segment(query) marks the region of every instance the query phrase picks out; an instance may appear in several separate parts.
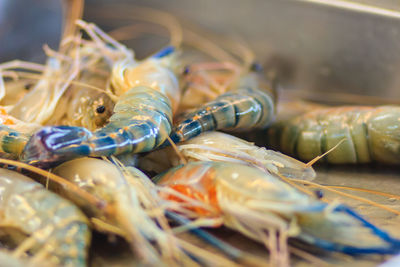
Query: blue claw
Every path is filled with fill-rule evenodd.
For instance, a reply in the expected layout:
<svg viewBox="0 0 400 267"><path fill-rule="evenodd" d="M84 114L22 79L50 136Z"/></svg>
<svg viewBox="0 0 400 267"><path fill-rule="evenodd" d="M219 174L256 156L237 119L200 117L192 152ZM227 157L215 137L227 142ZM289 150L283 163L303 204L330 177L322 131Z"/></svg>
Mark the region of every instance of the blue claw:
<svg viewBox="0 0 400 267"><path fill-rule="evenodd" d="M61 162L77 157L78 155L83 156L87 156L90 151L88 146L81 146L82 143L92 136L92 133L86 129L81 127L63 126L58 126L56 127L45 127L32 135L25 147L22 154L22 160L30 164L43 168L49 168Z"/></svg>

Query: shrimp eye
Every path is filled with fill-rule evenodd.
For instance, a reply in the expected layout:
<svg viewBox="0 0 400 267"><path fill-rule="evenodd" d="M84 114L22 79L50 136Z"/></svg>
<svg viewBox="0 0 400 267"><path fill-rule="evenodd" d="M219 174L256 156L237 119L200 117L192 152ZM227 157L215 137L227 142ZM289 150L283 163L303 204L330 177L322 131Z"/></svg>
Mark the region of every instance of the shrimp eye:
<svg viewBox="0 0 400 267"><path fill-rule="evenodd" d="M189 66L185 66L183 72L184 76L185 75L189 74L190 70L190 67Z"/></svg>
<svg viewBox="0 0 400 267"><path fill-rule="evenodd" d="M253 62L250 68L250 70L255 72L259 72L263 71L263 69L262 65L258 62Z"/></svg>
<svg viewBox="0 0 400 267"><path fill-rule="evenodd" d="M323 192L320 190L315 190L314 192L317 198L320 199L323 197Z"/></svg>
<svg viewBox="0 0 400 267"><path fill-rule="evenodd" d="M28 83L24 85L24 87L27 91L28 90L34 85L32 83Z"/></svg>
<svg viewBox="0 0 400 267"><path fill-rule="evenodd" d="M104 105L101 105L96 108L96 112L100 114L105 112L106 109Z"/></svg>

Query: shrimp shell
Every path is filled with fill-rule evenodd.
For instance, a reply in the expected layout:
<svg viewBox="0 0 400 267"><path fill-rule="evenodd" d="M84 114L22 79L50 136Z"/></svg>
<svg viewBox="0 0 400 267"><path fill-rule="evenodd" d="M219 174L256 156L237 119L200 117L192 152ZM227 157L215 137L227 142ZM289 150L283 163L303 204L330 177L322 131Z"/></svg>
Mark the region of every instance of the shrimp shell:
<svg viewBox="0 0 400 267"><path fill-rule="evenodd" d="M288 121L284 124L280 123L280 127L269 129L270 139L277 141L281 150L286 153L306 161L314 158L326 152L344 139L343 143L326 156L326 162L335 164L340 163L357 163L380 162L390 164L395 164L400 163L400 133L399 129L400 107L394 106L366 107L368 106L345 106L341 107L322 108L306 113Z"/></svg>
<svg viewBox="0 0 400 267"><path fill-rule="evenodd" d="M313 180L316 175L313 169L305 164L281 153L269 150L263 147L259 147L254 144L228 134L219 132L206 132L189 140L178 144L177 147L184 158L189 161L214 161L229 162L245 164L257 167L264 171L279 174L289 178L309 180ZM139 163L141 168L158 172L164 171L173 166L176 166L182 163L174 150L170 147L163 150L158 150L151 153L140 159Z"/></svg>
<svg viewBox="0 0 400 267"><path fill-rule="evenodd" d="M9 170L0 169L0 185L2 196L0 199L0 225L6 232L8 227L18 230L29 237L15 249L20 252L29 251L33 253L32 260L43 258L57 265L70 266L86 266L87 254L91 234L87 224L88 222L86 218L77 207L68 201L47 190L41 185L33 181L27 177Z"/></svg>
<svg viewBox="0 0 400 267"><path fill-rule="evenodd" d="M137 169L132 167L124 168L119 168L107 161L91 158L82 158L66 162L54 169L55 173L74 183L95 196L106 201L115 211L115 216L106 220L104 214L94 214L95 217L121 229L120 233L130 244L135 252L146 266L196 266L196 263L187 256L179 245L179 242L173 234L165 228L166 221L155 186L146 175ZM79 201L67 192L62 191L62 195L80 205ZM99 230L104 231L101 227Z"/></svg>
<svg viewBox="0 0 400 267"><path fill-rule="evenodd" d="M22 152L32 133L38 129L41 125L33 123L27 123L19 120L10 115L6 112L4 107L0 107L0 153L4 155L2 156L16 158L20 156Z"/></svg>
<svg viewBox="0 0 400 267"><path fill-rule="evenodd" d="M157 91L148 87L140 86L132 89L125 93L116 104L114 108L114 114L110 117L109 122L106 126L92 133L86 129L81 127L70 127L66 126L52 127L45 127L31 137L28 143L25 147L22 157L24 161L44 167L52 166L60 162L75 158L87 156L105 156L116 155L126 153L136 153L149 151L161 145L166 139L171 130L172 112L169 99Z"/></svg>
<svg viewBox="0 0 400 267"><path fill-rule="evenodd" d="M180 90L177 78L173 72L162 63L167 59L163 58L156 58L152 57L140 62L136 62L129 58L118 62L114 66L111 77L111 83L116 95L121 95L136 86L147 86L152 88L167 96L171 102L173 114L175 113L178 107L180 100ZM174 61L174 56L170 60Z"/></svg>
<svg viewBox="0 0 400 267"><path fill-rule="evenodd" d="M187 140L196 136L205 131L222 130L247 130L267 127L273 121L275 110L272 90L264 81L259 73L251 72L240 79L235 89L216 98L216 99L193 111L182 115L178 120L170 137L176 143Z"/></svg>
<svg viewBox="0 0 400 267"><path fill-rule="evenodd" d="M160 190L160 194L173 209L172 202L176 206L181 203L179 211L192 218L206 218L214 220L213 224L207 226L217 226L223 224L265 244L271 252L271 259L274 265L288 266L287 237L294 237L308 243L330 251L338 251L350 254L367 254L371 253L386 254L397 253L400 249L400 241L393 238L387 233L368 222L359 215L349 208L343 205L324 203L298 190L271 174L262 171L256 168L240 164L213 162L191 162L185 165L176 167L153 178L165 190Z"/></svg>

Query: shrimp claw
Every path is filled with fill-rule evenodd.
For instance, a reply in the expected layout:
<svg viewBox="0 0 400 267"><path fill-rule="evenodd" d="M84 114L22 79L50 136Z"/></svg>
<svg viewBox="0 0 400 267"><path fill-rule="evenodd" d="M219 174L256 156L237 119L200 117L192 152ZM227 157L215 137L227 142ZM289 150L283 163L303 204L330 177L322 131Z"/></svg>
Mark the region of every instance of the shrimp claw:
<svg viewBox="0 0 400 267"><path fill-rule="evenodd" d="M274 119L274 102L271 94L265 90L260 90L260 74L256 73L251 73L243 77L236 89L221 95L214 100L206 104L202 107L192 112L183 115L171 135L171 139L176 143L187 140L198 135L203 132L208 131L226 129L234 129L265 128Z"/></svg>
<svg viewBox="0 0 400 267"><path fill-rule="evenodd" d="M23 158L35 158L35 161L32 160L28 161L34 165L36 161L40 161L40 165L44 166L53 162L65 161L77 155L85 156L89 154L89 148L86 146L76 146L88 140L93 134L85 128L81 127L65 126L57 126L55 127L44 127L30 138L29 145L25 146L23 154Z"/></svg>

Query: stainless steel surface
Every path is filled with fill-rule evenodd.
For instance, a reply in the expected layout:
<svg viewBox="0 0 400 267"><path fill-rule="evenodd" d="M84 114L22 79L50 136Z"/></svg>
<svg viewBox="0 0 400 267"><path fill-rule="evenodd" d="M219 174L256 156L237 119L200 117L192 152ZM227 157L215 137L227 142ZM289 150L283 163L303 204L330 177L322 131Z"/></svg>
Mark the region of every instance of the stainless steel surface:
<svg viewBox="0 0 400 267"><path fill-rule="evenodd" d="M56 49L61 35L62 14L61 5L61 0L37 0L33 1L25 0L0 0L0 62L8 61L14 59L40 61L44 60L44 53L42 48L44 44L48 44L51 48Z"/></svg>
<svg viewBox="0 0 400 267"><path fill-rule="evenodd" d="M126 1L88 0L86 11L86 19L105 24L110 20L95 15L96 7L106 8L116 13L126 13L126 7L118 11L120 3L142 5L167 10L178 17L192 22L216 34L239 37L245 40L256 53L260 61L265 63L270 69L277 69L284 87L315 91L349 92L398 98L400 94L400 78L398 74L400 65L400 18L341 8L336 6L322 5L304 1L270 0L221 0L217 1L209 0L196 1L178 0L146 0ZM355 1L361 3L378 5L382 9L390 9L397 14L400 9L399 1ZM324 1L329 3L334 1Z"/></svg>
<svg viewBox="0 0 400 267"><path fill-rule="evenodd" d="M129 24L129 8L133 8L131 4L151 7L168 11L179 18L197 25L219 36L239 37L247 42L259 58L269 69L278 71L283 86L287 89L300 89L312 92L320 92L327 91L378 95L382 97L400 97L398 71L400 64L400 21L396 10L391 10L391 16L375 13L353 9L346 9L330 5L324 5L303 1L224 0L214 1L209 0L197 1L174 0L166 1L157 0L135 1L111 1L88 0L85 15L86 19L97 23L109 30L118 26ZM400 191L400 182L399 167L371 166L328 166L317 167L317 182L328 185L342 185L370 189L396 194ZM399 224L400 216L364 203L331 193L326 193L329 198L349 204L371 221L400 238ZM354 258L336 254L321 254L319 251L316 255L337 266L375 266L389 258L372 256ZM219 229L213 232L240 249L265 257L265 251L262 246L238 234ZM346 190L341 191L363 197L399 210L400 201L371 194ZM95 257L95 263L105 267L109 262L106 253ZM153 47L153 43L141 45L133 41L128 43L142 52ZM379 1L381 9L397 8L396 1ZM202 242L186 236L201 246L213 251L215 250ZM307 262L292 259L296 266L308 266ZM105 8L110 11L105 14L96 14L96 10ZM355 1L364 4L375 4L371 1ZM130 259L124 258L122 262L127 263Z"/></svg>
<svg viewBox="0 0 400 267"><path fill-rule="evenodd" d="M239 37L246 41L260 59L269 69L278 71L283 87L315 91L337 91L375 95L397 98L400 94L400 77L397 75L400 63L400 20L393 16L387 16L374 13L341 8L337 6L316 4L309 1L263 0L204 0L200 1L170 0L146 0L126 1L87 0L85 19L97 23L107 29L128 24L126 19L118 18L120 13L129 13L129 9L119 6L120 3L143 5L166 10L177 16L221 36ZM53 14L59 3L53 0L37 0L26 9L22 0L0 0L0 62L16 58L27 59L42 54L42 43L49 43L52 48L56 48L61 31L60 9ZM324 184L354 186L396 194L400 191L400 176L398 167L369 166L349 167L331 167L321 166L317 168L318 175L317 182ZM110 239L103 236L94 239L93 266L128 266L134 263L127 246L107 243ZM328 193L329 197L349 204L373 222L400 238L400 232L398 228L400 217L366 204ZM262 246L238 234L225 230L216 230L216 234L240 248L265 257L265 251ZM354 258L333 254L323 256L326 261L342 266L374 266L388 258L376 257ZM343 191L376 201L398 210L400 209L400 200L392 199L359 192ZM398 1L390 0L383 1L360 0L356 3L379 5L396 13L400 8ZM48 4L44 12L49 16L37 15L39 2ZM96 15L98 9L109 10L109 18ZM207 245L192 237L185 236L201 246L214 250ZM144 51L157 48L158 44L146 43ZM308 266L307 263L296 261L298 266Z"/></svg>

